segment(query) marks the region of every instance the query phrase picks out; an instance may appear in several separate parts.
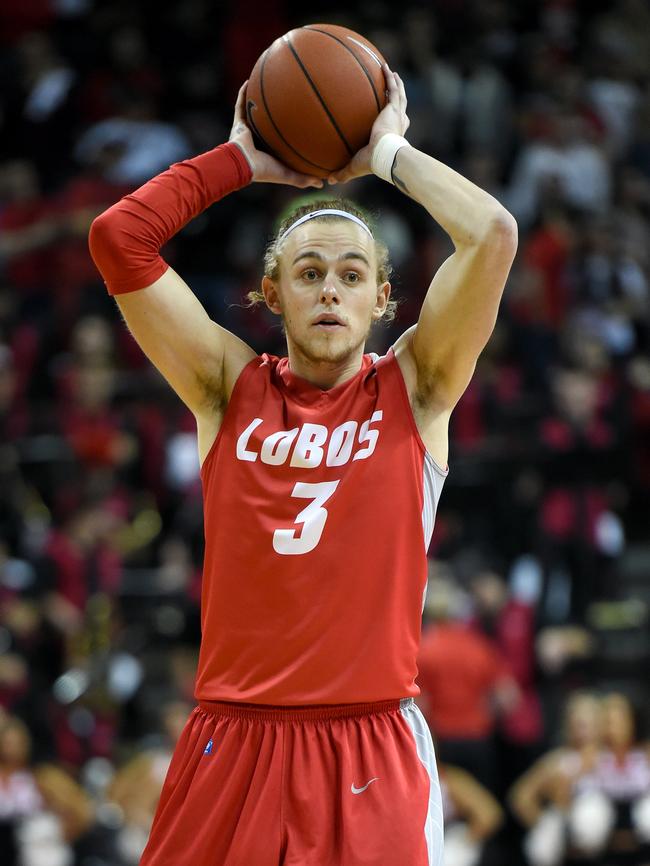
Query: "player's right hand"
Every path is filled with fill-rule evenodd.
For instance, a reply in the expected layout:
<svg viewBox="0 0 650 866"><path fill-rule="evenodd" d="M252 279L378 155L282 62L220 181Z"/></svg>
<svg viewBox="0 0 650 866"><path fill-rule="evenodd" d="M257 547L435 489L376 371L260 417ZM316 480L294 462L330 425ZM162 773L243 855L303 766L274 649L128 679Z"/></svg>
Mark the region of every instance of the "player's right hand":
<svg viewBox="0 0 650 866"><path fill-rule="evenodd" d="M323 188L323 179L299 173L292 170L271 155L259 150L255 146L252 133L246 121L245 108L246 88L249 81L245 81L239 91L229 141L235 143L243 152L251 168L253 182L261 182L285 184L301 188L314 187Z"/></svg>
<svg viewBox="0 0 650 866"><path fill-rule="evenodd" d="M384 107L378 115L373 125L368 144L357 152L349 163L345 167L330 174L328 178L328 184L344 183L372 173L371 163L374 149L381 138L387 133L393 133L403 137L409 126L410 121L407 115L407 98L403 82L399 75L391 70L388 65L384 63L384 72L387 88L388 98Z"/></svg>

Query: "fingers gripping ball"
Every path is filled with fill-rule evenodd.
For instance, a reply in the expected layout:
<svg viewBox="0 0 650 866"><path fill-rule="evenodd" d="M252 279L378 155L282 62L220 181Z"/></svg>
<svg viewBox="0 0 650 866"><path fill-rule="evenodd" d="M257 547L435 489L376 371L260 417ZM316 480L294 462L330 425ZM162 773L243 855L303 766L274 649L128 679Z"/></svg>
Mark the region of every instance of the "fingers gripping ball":
<svg viewBox="0 0 650 866"><path fill-rule="evenodd" d="M386 84L382 67L384 60L375 47L362 36L344 27L326 24L312 24L293 30L276 40L257 61L249 79L246 95L246 117L260 148L275 155L283 163L296 171L322 177L345 166L357 151L368 143L373 122L386 103Z"/></svg>

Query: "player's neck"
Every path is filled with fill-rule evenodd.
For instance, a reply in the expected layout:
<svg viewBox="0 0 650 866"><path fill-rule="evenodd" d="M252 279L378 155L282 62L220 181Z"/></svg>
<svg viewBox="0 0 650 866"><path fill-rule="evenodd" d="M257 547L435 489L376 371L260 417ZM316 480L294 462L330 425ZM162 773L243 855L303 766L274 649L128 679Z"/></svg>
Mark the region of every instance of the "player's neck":
<svg viewBox="0 0 650 866"><path fill-rule="evenodd" d="M341 384L353 377L361 369L364 351L363 345L352 351L342 359L331 361L313 358L306 355L300 348L289 341L288 348L289 368L294 375L309 382L313 385L323 390L328 390Z"/></svg>

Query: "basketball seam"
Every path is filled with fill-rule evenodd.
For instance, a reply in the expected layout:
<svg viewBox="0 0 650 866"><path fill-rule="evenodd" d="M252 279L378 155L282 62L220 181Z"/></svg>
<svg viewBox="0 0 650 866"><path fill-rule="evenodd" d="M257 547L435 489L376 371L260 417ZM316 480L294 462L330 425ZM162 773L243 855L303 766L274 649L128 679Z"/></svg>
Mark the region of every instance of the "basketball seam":
<svg viewBox="0 0 650 866"><path fill-rule="evenodd" d="M378 111L381 111L381 107L377 91L369 71L362 61L352 49L339 37L331 33L312 26L306 26L301 29L305 29L323 34L332 38L344 47L354 58L358 62L366 76L370 84L376 103Z"/></svg>
<svg viewBox="0 0 650 866"><path fill-rule="evenodd" d="M254 119L250 107L251 104L256 107L254 100L250 100L247 95L246 104L246 112L248 123L254 133L268 150L273 150L260 132ZM262 72L267 52L264 52L264 58L262 62L261 72ZM260 73L260 88L261 90L262 76Z"/></svg>
<svg viewBox="0 0 650 866"><path fill-rule="evenodd" d="M315 163L305 157L288 142L275 122L273 118L265 96L264 83L264 69L266 62L268 52L265 52L260 71L260 91L265 110L270 121L277 134L286 146L298 157L308 164L326 172L331 172L333 169Z"/></svg>
<svg viewBox="0 0 650 866"><path fill-rule="evenodd" d="M300 67L307 80L321 104L331 123L347 150L350 156L354 156L354 152L351 148L319 91L309 73L302 62L289 37L287 35L286 41L293 55Z"/></svg>

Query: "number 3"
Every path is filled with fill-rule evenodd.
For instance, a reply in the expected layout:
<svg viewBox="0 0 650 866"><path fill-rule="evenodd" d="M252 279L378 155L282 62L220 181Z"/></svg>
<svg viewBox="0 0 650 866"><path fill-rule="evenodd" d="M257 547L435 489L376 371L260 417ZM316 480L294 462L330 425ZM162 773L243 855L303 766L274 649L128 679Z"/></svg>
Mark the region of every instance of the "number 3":
<svg viewBox="0 0 650 866"><path fill-rule="evenodd" d="M318 483L296 482L292 492L292 497L314 500L296 516L295 523L303 524L302 530L298 536L296 529L276 529L273 536L273 548L278 554L287 555L305 554L313 550L319 542L329 513L323 504L331 497L339 484L339 480L335 481Z"/></svg>

